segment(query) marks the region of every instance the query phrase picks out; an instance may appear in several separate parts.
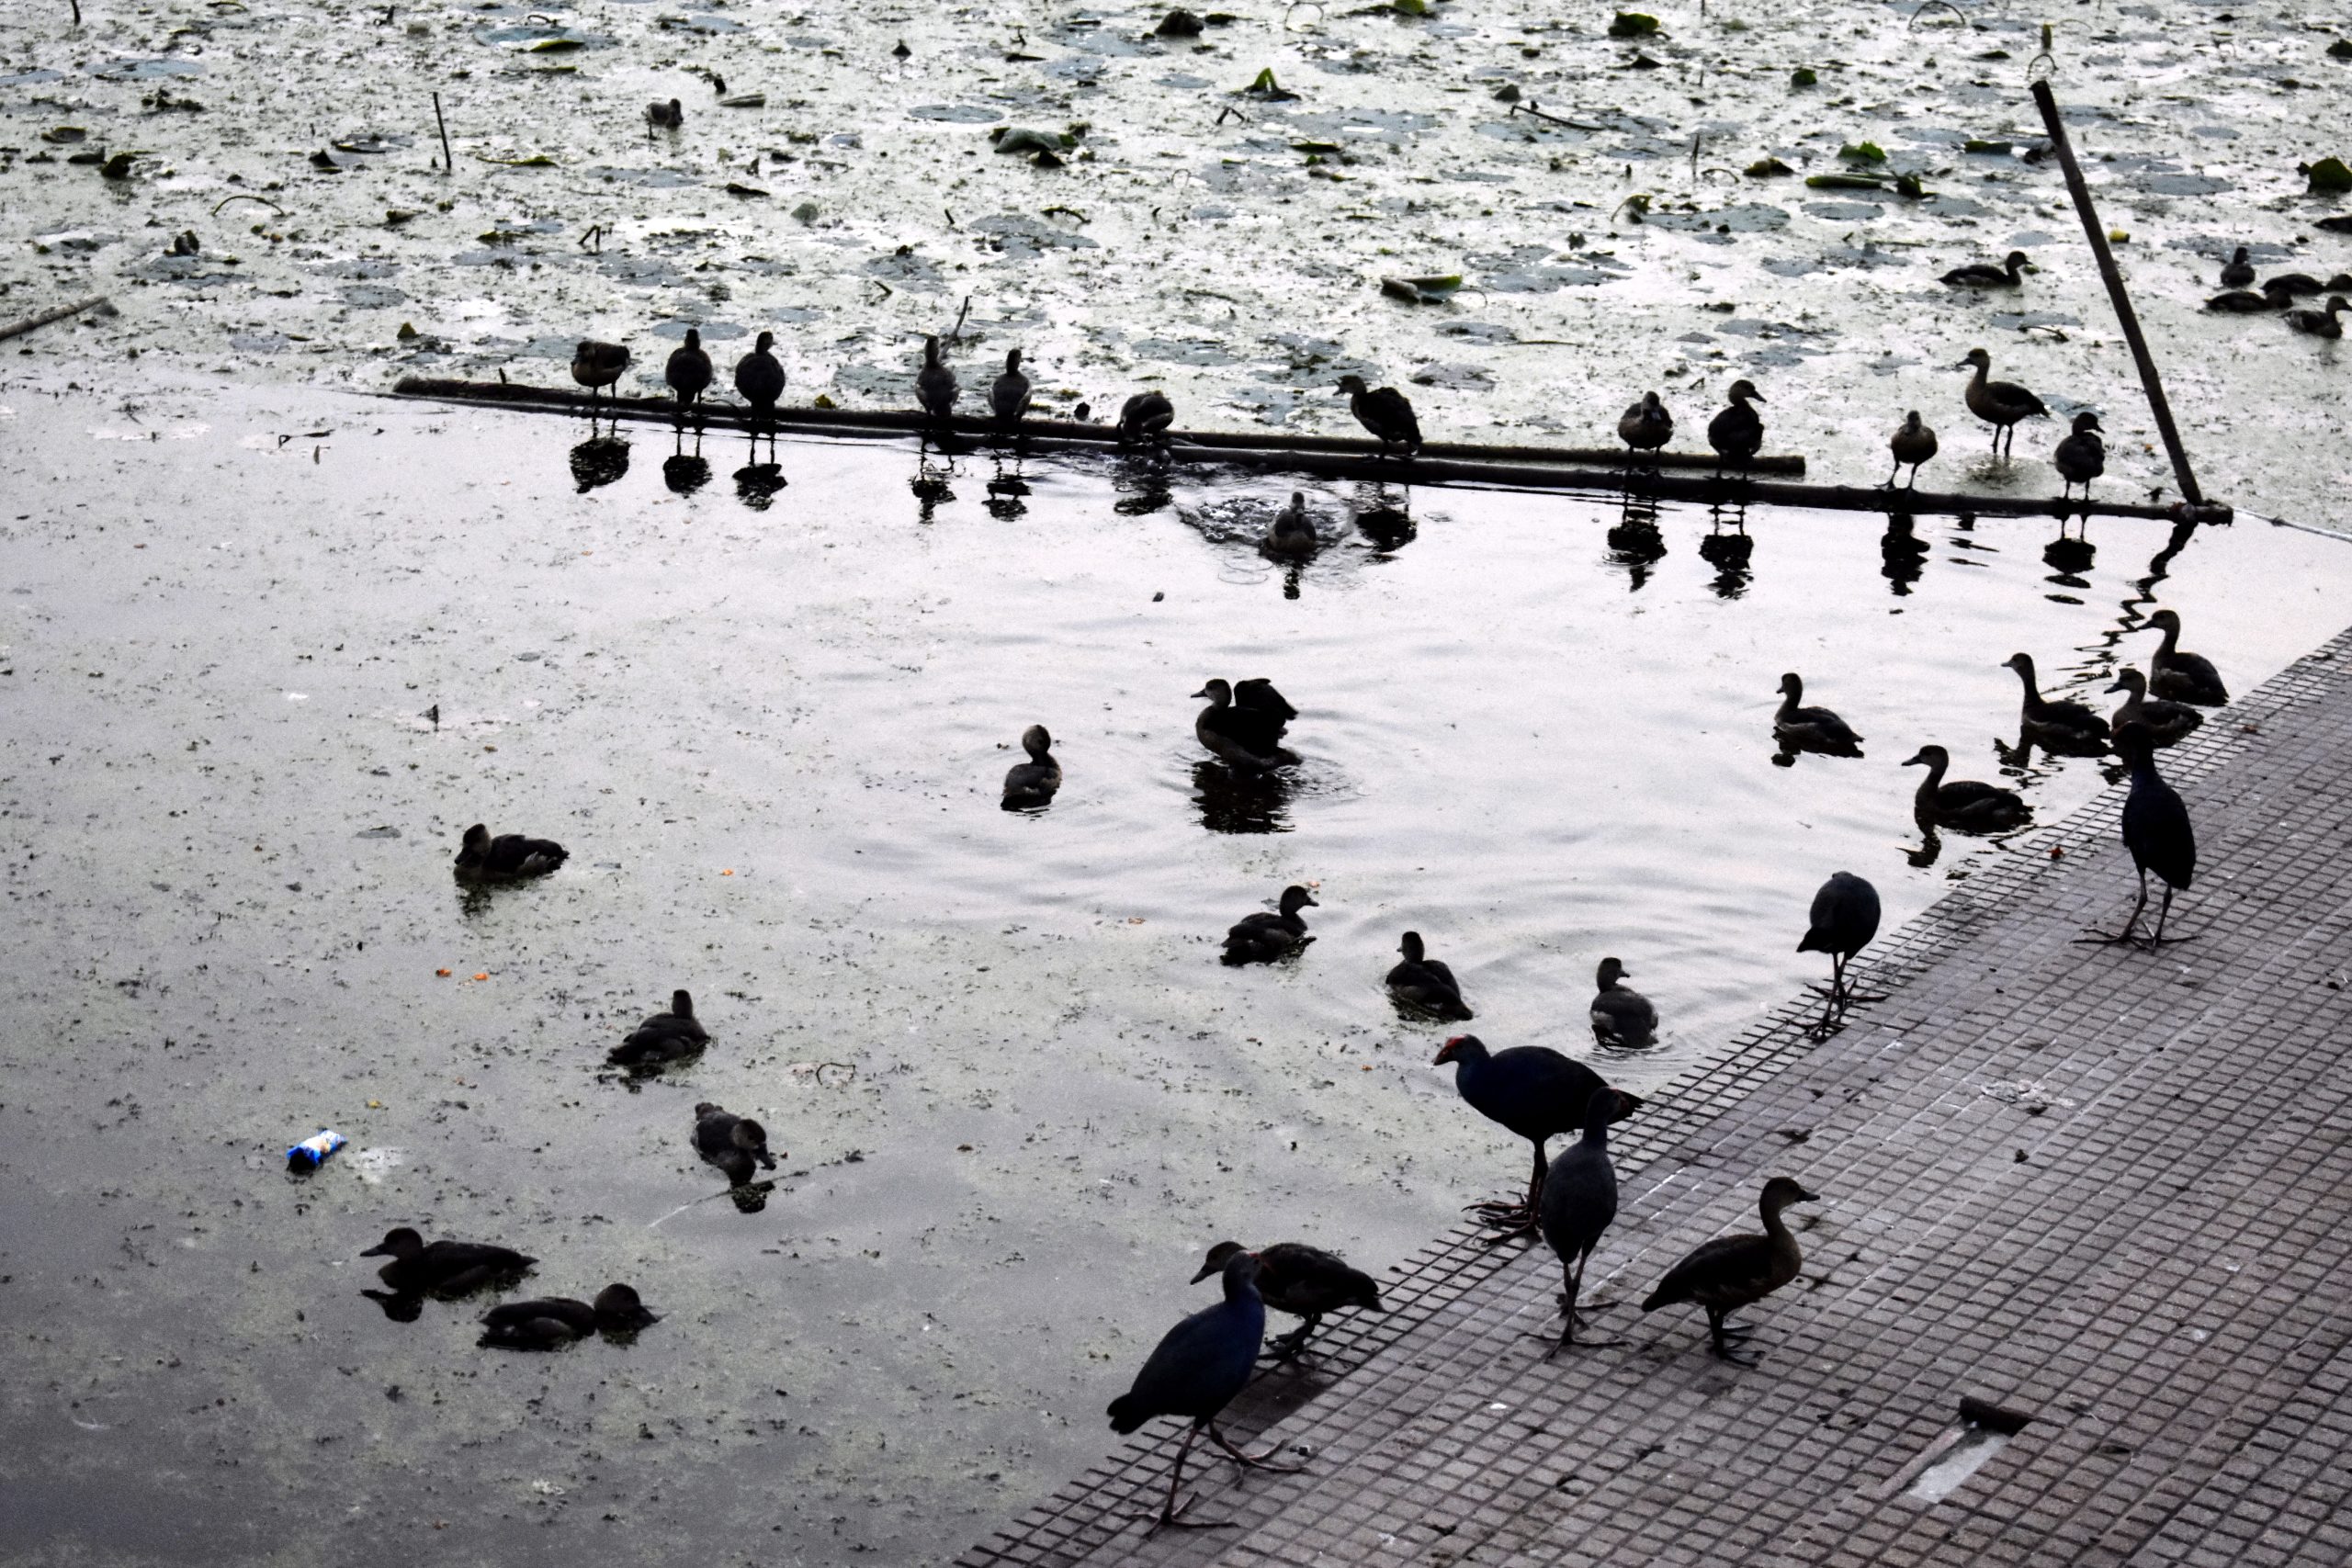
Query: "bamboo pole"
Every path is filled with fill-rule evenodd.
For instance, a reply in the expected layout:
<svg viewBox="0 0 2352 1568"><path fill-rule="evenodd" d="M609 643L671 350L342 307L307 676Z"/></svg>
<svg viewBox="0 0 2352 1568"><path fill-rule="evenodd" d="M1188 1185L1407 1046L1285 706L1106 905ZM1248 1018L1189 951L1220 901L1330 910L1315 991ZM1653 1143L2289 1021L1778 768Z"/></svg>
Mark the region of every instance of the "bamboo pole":
<svg viewBox="0 0 2352 1568"><path fill-rule="evenodd" d="M76 315L107 302L107 295L96 295L16 321L0 327L0 342L25 333L44 325Z"/></svg>

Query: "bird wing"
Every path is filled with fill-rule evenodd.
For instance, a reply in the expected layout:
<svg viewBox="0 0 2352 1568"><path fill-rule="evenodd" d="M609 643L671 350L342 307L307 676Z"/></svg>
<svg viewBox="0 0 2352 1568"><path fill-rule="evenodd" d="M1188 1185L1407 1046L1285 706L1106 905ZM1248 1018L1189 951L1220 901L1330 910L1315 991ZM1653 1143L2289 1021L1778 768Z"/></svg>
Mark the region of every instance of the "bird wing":
<svg viewBox="0 0 2352 1568"><path fill-rule="evenodd" d="M1770 1248L1769 1238L1753 1233L1713 1238L1693 1250L1673 1267L1654 1292L1642 1303L1644 1312L1691 1300L1713 1306L1725 1298L1736 1298L1770 1280Z"/></svg>
<svg viewBox="0 0 2352 1568"><path fill-rule="evenodd" d="M2196 861L2194 830L2185 806L2177 792L2159 779L2135 780L2122 811L2122 836L2137 864L2154 872L2171 887L2185 889L2192 885Z"/></svg>
<svg viewBox="0 0 2352 1568"><path fill-rule="evenodd" d="M2022 804L2020 798L2011 792L1981 781L1963 780L1945 783L1938 789L1936 798L1939 808L1949 812L1980 808L1996 802Z"/></svg>

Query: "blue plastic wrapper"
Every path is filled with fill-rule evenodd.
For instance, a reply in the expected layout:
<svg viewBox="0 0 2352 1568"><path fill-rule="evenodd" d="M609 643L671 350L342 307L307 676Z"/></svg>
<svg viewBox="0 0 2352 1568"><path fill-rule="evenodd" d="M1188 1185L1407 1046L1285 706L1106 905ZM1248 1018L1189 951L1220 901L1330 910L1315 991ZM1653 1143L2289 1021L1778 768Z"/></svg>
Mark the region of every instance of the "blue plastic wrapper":
<svg viewBox="0 0 2352 1568"><path fill-rule="evenodd" d="M330 1156L345 1145L347 1140L339 1133L328 1128L289 1147L286 1156L289 1171L303 1173L313 1171Z"/></svg>

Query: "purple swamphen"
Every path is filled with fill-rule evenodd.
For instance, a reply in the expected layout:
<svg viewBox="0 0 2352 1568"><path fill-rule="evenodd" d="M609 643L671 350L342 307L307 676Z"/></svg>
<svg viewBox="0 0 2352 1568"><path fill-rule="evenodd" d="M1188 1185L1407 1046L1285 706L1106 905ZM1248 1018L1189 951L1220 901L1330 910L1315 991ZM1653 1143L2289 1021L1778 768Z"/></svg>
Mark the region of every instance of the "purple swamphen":
<svg viewBox="0 0 2352 1568"><path fill-rule="evenodd" d="M1607 1129L1621 1114L1622 1093L1603 1088L1589 1098L1580 1140L1562 1152L1544 1175L1538 1202L1538 1220L1543 1235L1560 1260L1563 1269L1562 1333L1546 1359L1562 1348L1576 1345L1581 1278L1589 1257L1615 1217L1618 1202L1617 1179L1607 1148ZM1620 1341L1587 1342L1588 1346L1616 1344Z"/></svg>
<svg viewBox="0 0 2352 1568"><path fill-rule="evenodd" d="M2130 768L2131 784L2121 813L2121 836L2138 871L2139 887L2132 912L2121 932L2110 936L2096 933L2087 940L2108 944L2131 943L2153 951L2164 942L2164 930L2174 891L2190 887L2197 864L2194 830L2181 797L2154 770L2152 736L2140 725L2126 725L2116 732L2115 748ZM2143 942L2136 933L2148 895L2147 876L2153 869L2164 886L2158 920L2152 935Z"/></svg>
<svg viewBox="0 0 2352 1568"><path fill-rule="evenodd" d="M1846 983L1846 970L1854 956L1873 939L1881 919L1881 903L1876 890L1867 880L1842 870L1833 874L1817 891L1811 905L1808 928L1796 951L1829 953L1833 966L1831 985L1826 988L1824 1016L1811 1030L1815 1038L1826 1038L1852 1002L1883 999L1875 996L1858 996Z"/></svg>
<svg viewBox="0 0 2352 1568"><path fill-rule="evenodd" d="M1492 1054L1478 1037L1465 1034L1447 1040L1434 1065L1457 1065L1456 1089L1461 1097L1482 1114L1530 1141L1533 1150L1532 1177L1523 1203L1489 1202L1472 1206L1483 1223L1501 1228L1498 1241L1537 1230L1537 1207L1547 1167L1544 1140L1581 1129L1593 1094L1609 1087L1592 1069L1544 1046L1518 1046ZM1631 1114L1641 1102L1636 1097L1619 1091L1615 1121Z"/></svg>

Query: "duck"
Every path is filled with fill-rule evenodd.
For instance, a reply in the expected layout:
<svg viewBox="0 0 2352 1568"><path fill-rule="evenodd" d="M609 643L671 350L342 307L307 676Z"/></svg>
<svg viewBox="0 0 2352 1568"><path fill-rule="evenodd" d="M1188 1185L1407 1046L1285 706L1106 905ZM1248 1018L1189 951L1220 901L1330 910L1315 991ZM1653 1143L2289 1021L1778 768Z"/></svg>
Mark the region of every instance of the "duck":
<svg viewBox="0 0 2352 1568"><path fill-rule="evenodd" d="M2343 337L2343 327L2336 318L2339 313L2352 310L2352 300L2341 294L2331 296L2324 310L2303 308L2287 311L2284 318L2290 328L2298 333L2332 340Z"/></svg>
<svg viewBox="0 0 2352 1568"><path fill-rule="evenodd" d="M1908 412L1904 423L1890 438L1889 446L1895 462L1884 487L1892 490L1896 476L1906 464L1913 469L1905 489L1915 488L1919 468L1937 455L1939 444L1936 433L1923 423L1920 412L1915 410Z"/></svg>
<svg viewBox="0 0 2352 1568"><path fill-rule="evenodd" d="M674 97L665 103L658 100L649 104L644 112L649 126L674 130L683 128L684 118L681 100Z"/></svg>
<svg viewBox="0 0 2352 1568"><path fill-rule="evenodd" d="M1360 375L1351 374L1341 376L1336 389L1349 395L1351 412L1360 423L1378 441L1380 456L1386 457L1394 447L1402 447L1407 457L1418 453L1422 445L1421 434L1410 401L1392 386L1371 389Z"/></svg>
<svg viewBox="0 0 2352 1568"><path fill-rule="evenodd" d="M2018 674L2023 686L2021 733L2054 751L2097 755L2105 751L2109 731L2107 720L2087 705L2069 700L2050 701L2039 693L2034 660L2028 653L2017 652L2002 665Z"/></svg>
<svg viewBox="0 0 2352 1568"><path fill-rule="evenodd" d="M1545 1359L1577 1345L1576 1334L1582 1322L1578 1308L1582 1275L1593 1249L1616 1217L1619 1183L1607 1148L1608 1127L1620 1117L1619 1092L1601 1089L1589 1100L1578 1141L1567 1147L1547 1170L1537 1202L1538 1229L1560 1262L1563 1274L1561 1336ZM1616 1341L1588 1342L1587 1348L1600 1348Z"/></svg>
<svg viewBox="0 0 2352 1568"><path fill-rule="evenodd" d="M917 398L921 408L933 419L944 423L951 419L953 409L961 393L955 372L941 361L939 341L936 335L927 335L924 340L924 363L916 378Z"/></svg>
<svg viewBox="0 0 2352 1568"><path fill-rule="evenodd" d="M1221 1266L1223 1300L1184 1318L1160 1339L1126 1392L1106 1407L1113 1431L1130 1435L1156 1416L1177 1416L1191 1423L1172 1465L1168 1494L1154 1528L1175 1525L1193 1500L1178 1503L1186 1455L1203 1430L1238 1465L1278 1472L1295 1472L1298 1466L1272 1462L1273 1449L1253 1456L1231 1443L1217 1427L1217 1417L1249 1381L1258 1360L1265 1326L1265 1304L1257 1283L1261 1265L1255 1255L1238 1250Z"/></svg>
<svg viewBox="0 0 2352 1568"><path fill-rule="evenodd" d="M773 421L776 405L786 387L786 371L771 351L775 339L772 332L762 330L757 335L753 349L740 359L734 372L734 384L739 394L760 419Z"/></svg>
<svg viewBox="0 0 2352 1568"><path fill-rule="evenodd" d="M1758 1303L1797 1279L1804 1260L1797 1241L1781 1218L1784 1210L1796 1203L1816 1201L1819 1196L1791 1178L1774 1177L1766 1182L1758 1203L1764 1234L1741 1234L1718 1237L1702 1244L1678 1262L1641 1305L1645 1314L1686 1302L1702 1306L1708 1319L1711 1352L1719 1359L1752 1368L1757 1359L1734 1349L1728 1340L1746 1337L1746 1329L1725 1326L1729 1314Z"/></svg>
<svg viewBox="0 0 2352 1568"><path fill-rule="evenodd" d="M763 1126L753 1119L737 1116L713 1102L698 1102L694 1108L695 1124L692 1140L701 1159L727 1175L731 1186L743 1186L752 1179L755 1167L774 1170L777 1163L768 1149Z"/></svg>
<svg viewBox="0 0 2352 1568"><path fill-rule="evenodd" d="M1925 765L1928 771L1915 796L1915 815L1921 823L1975 832L2001 832L2021 826L2030 818L2030 809L2017 793L1974 780L1943 781L1950 761L1948 750L1939 745L1926 745L1903 765Z"/></svg>
<svg viewBox="0 0 2352 1568"><path fill-rule="evenodd" d="M560 867L569 857L567 850L555 841L515 834L503 834L492 838L485 824L478 823L466 829L455 863L456 874L460 879L475 881L515 880L544 875Z"/></svg>
<svg viewBox="0 0 2352 1568"><path fill-rule="evenodd" d="M2218 279L2224 289L2247 289L2252 288L2256 280L2256 270L2249 259L2249 248L2243 244L2236 247L2229 261L2222 268Z"/></svg>
<svg viewBox="0 0 2352 1568"><path fill-rule="evenodd" d="M631 362L630 351L623 345L593 340L582 340L577 344L570 373L575 382L588 389L593 409L596 389L613 388Z"/></svg>
<svg viewBox="0 0 2352 1568"><path fill-rule="evenodd" d="M1289 504L1275 514L1261 547L1267 554L1283 558L1300 558L1314 555L1320 540L1307 514L1303 491L1294 491Z"/></svg>
<svg viewBox="0 0 2352 1568"><path fill-rule="evenodd" d="M2117 748L2129 769L2131 782L2120 817L2121 836L2138 874L2138 891L2133 908L2122 931L2112 936L2094 932L2095 939L2105 943L2138 945L2151 952L2160 948L2173 893L2192 886L2197 857L2193 828L2182 798L2155 771L2151 737L2139 727L2128 727L2117 733ZM2148 897L2147 877L2153 869L2164 886L2158 919L2152 934L2143 942L2136 931Z"/></svg>
<svg viewBox="0 0 2352 1568"><path fill-rule="evenodd" d="M2158 629L2164 633L2162 643L2150 660L2148 689L2153 695L2199 706L2222 706L2230 701L2227 689L2212 662L2200 656L2177 649L2181 624L2176 612L2163 608L2153 614L2140 630Z"/></svg>
<svg viewBox="0 0 2352 1568"><path fill-rule="evenodd" d="M2031 265L2023 252L2012 250L1998 265L1981 263L1965 265L1952 269L1942 275L1940 281L1947 286L1962 288L2015 288L2021 287L2022 272L2040 270Z"/></svg>
<svg viewBox="0 0 2352 1568"><path fill-rule="evenodd" d="M698 399L714 378L713 362L702 347L698 329L689 328L685 334L684 344L670 355L664 371L664 379L673 390L681 414Z"/></svg>
<svg viewBox="0 0 2352 1568"><path fill-rule="evenodd" d="M2340 272L2331 276L2324 284L2324 291L2331 295L2339 294L2352 295L2352 272Z"/></svg>
<svg viewBox="0 0 2352 1568"><path fill-rule="evenodd" d="M1130 396L1124 403L1116 426L1119 444L1123 446L1148 444L1165 444L1173 418L1172 403L1165 394L1155 389Z"/></svg>
<svg viewBox="0 0 2352 1568"><path fill-rule="evenodd" d="M1598 1043L1626 1047L1645 1046L1654 1043L1658 1021L1656 1009L1647 998L1620 983L1629 973L1616 957L1603 957L1596 972L1596 993L1589 1007L1589 1021Z"/></svg>
<svg viewBox="0 0 2352 1568"><path fill-rule="evenodd" d="M2146 681L2140 671L2127 667L2117 671L2116 681L2107 691L2127 693L2126 700L2110 716L2110 729L2118 734L2128 725L2135 725L2148 734L2152 746L2158 749L2175 744L2195 731L2203 723L2203 715L2197 708L2179 702L2146 696Z"/></svg>
<svg viewBox="0 0 2352 1568"><path fill-rule="evenodd" d="M415 1229L401 1225L389 1230L379 1243L358 1255L363 1258L384 1257L390 1259L379 1271L380 1280L394 1292L406 1296L433 1292L447 1295L463 1294L492 1280L522 1275L538 1260L502 1246L444 1239L426 1244Z"/></svg>
<svg viewBox="0 0 2352 1568"><path fill-rule="evenodd" d="M1483 1221L1499 1227L1505 1236L1533 1232L1538 1224L1538 1202L1547 1169L1545 1140L1584 1127L1593 1096L1611 1088L1589 1067L1545 1046L1517 1046L1492 1053L1478 1036L1464 1034L1446 1040L1433 1065L1455 1065L1457 1095L1481 1115L1529 1141L1532 1149L1532 1175L1524 1201L1487 1203L1476 1206ZM1611 1120L1622 1120L1634 1113L1643 1101L1630 1093L1616 1091Z"/></svg>
<svg viewBox="0 0 2352 1568"><path fill-rule="evenodd" d="M1727 392L1728 406L1712 418L1707 430L1709 442L1721 461L1745 464L1759 451L1763 441L1763 421L1748 403L1765 401L1751 381L1745 378L1735 381Z"/></svg>
<svg viewBox="0 0 2352 1568"><path fill-rule="evenodd" d="M1023 734L1022 744L1029 761L1013 765L1005 775L1001 801L1003 810L1033 810L1049 805L1062 782L1062 772L1057 760L1050 755L1051 737L1044 725L1031 725Z"/></svg>
<svg viewBox="0 0 2352 1568"><path fill-rule="evenodd" d="M1224 941L1221 961L1230 967L1254 963L1272 963L1300 950L1312 940L1298 911L1304 907L1320 907L1306 886L1293 885L1285 887L1280 896L1278 915L1261 911L1250 914L1229 928Z"/></svg>
<svg viewBox="0 0 2352 1568"><path fill-rule="evenodd" d="M1825 707L1802 705L1804 684L1802 677L1793 671L1782 674L1778 688L1783 699L1773 718L1774 738L1788 748L1835 756L1861 757L1861 739L1838 714Z"/></svg>
<svg viewBox="0 0 2352 1568"><path fill-rule="evenodd" d="M2288 304L2288 297L2280 293L2269 292L2257 293L2244 289L2231 289L2209 298L2202 308L2210 312L2249 314L2282 310Z"/></svg>
<svg viewBox="0 0 2352 1568"><path fill-rule="evenodd" d="M2319 279L2301 273L2288 273L2274 276L2264 280L2261 286L2264 293L2290 299L2320 295L2324 288Z"/></svg>
<svg viewBox="0 0 2352 1568"><path fill-rule="evenodd" d="M2085 410L2074 415L2071 434L2060 440L2053 451L2052 461L2064 482L2066 499L2071 499L2073 486L2079 483L2085 490L2084 501L2087 502L2091 481L2104 473L2105 449L2101 435L2102 427L2096 414Z"/></svg>
<svg viewBox="0 0 2352 1568"><path fill-rule="evenodd" d="M1018 424L1027 412L1032 396L1032 381L1020 368L1023 357L1023 350L1016 348L1008 351L1004 371L995 380L990 390L991 408L1000 425L1010 428Z"/></svg>
<svg viewBox="0 0 2352 1568"><path fill-rule="evenodd" d="M1385 1312L1375 1281L1335 1254L1303 1243L1284 1242L1256 1249L1259 1291L1265 1305L1302 1319L1302 1325L1292 1333L1267 1340L1267 1358L1287 1362L1300 1357L1326 1314L1351 1307L1376 1314ZM1220 1275L1232 1258L1245 1250L1239 1244L1227 1240L1212 1247L1192 1283Z"/></svg>
<svg viewBox="0 0 2352 1568"><path fill-rule="evenodd" d="M1808 928L1796 948L1797 953L1820 952L1830 955L1833 967L1824 1020L1815 1028L1816 1035L1826 1032L1851 1001L1861 999L1848 984L1846 972L1854 957L1873 940L1881 920L1882 904L1875 887L1864 878L1844 870L1832 874L1817 890L1810 905Z"/></svg>
<svg viewBox="0 0 2352 1568"><path fill-rule="evenodd" d="M1463 1000L1460 987L1447 964L1426 957L1423 940L1418 932L1406 931L1399 942L1400 962L1387 973L1385 983L1392 998L1404 1006L1438 1019L1469 1021L1475 1015Z"/></svg>
<svg viewBox="0 0 2352 1568"><path fill-rule="evenodd" d="M607 1054L608 1065L654 1070L669 1063L696 1055L708 1044L709 1035L695 1016L693 1001L686 989L674 990L669 1011L648 1016L625 1040Z"/></svg>
<svg viewBox="0 0 2352 1568"><path fill-rule="evenodd" d="M1655 451L1665 446L1672 435L1674 425L1670 412L1664 406L1657 392L1645 391L1639 401L1630 406L1621 417L1618 429L1621 437L1629 448L1629 456L1643 451Z"/></svg>
<svg viewBox="0 0 2352 1568"><path fill-rule="evenodd" d="M616 1335L631 1334L660 1321L660 1317L644 1307L637 1292L628 1284L616 1282L600 1291L593 1304L564 1297L503 1303L482 1315L481 1347L534 1350L555 1350L600 1332Z"/></svg>
<svg viewBox="0 0 2352 1568"><path fill-rule="evenodd" d="M1236 705L1237 691L1222 679L1212 679L1193 696L1209 698L1210 706L1201 711L1195 721L1196 739L1214 755L1238 770L1267 772L1296 762L1297 758L1280 745L1290 717L1296 714L1268 683L1243 682L1245 692L1261 700Z"/></svg>
<svg viewBox="0 0 2352 1568"><path fill-rule="evenodd" d="M1957 367L1973 367L1974 373L1963 397L1969 410L1994 426L1994 451L2001 451L2005 433L2013 446L2015 425L2026 418L2048 417L2049 412L2036 394L2013 383L1987 381L1991 360L1986 351L1981 347L1971 350Z"/></svg>

